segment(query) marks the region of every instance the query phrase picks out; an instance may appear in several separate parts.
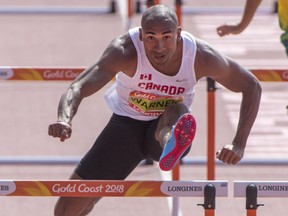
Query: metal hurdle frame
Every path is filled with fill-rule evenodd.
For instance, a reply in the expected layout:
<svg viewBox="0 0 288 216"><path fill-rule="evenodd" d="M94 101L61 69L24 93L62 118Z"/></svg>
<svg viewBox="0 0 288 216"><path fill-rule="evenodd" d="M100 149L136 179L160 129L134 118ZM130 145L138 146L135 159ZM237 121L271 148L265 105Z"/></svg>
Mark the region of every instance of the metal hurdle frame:
<svg viewBox="0 0 288 216"><path fill-rule="evenodd" d="M54 14L58 13L65 14L100 14L115 13L116 11L116 1L114 0L109 0L109 4L108 7L98 7L92 6L88 7L78 6L64 6L39 6L35 7L31 6L1 6L0 9L0 14L45 14Z"/></svg>
<svg viewBox="0 0 288 216"><path fill-rule="evenodd" d="M177 9L177 3L181 2L182 7L181 8L181 14L225 14L238 13L242 13L243 11L243 7L214 7L216 8L199 7L183 6L183 0L175 0L175 5ZM141 13L144 9L147 6L151 6L155 4L159 4L161 0L146 0L146 5L142 7L141 4L141 0L136 0L136 13ZM275 12L275 6L271 7L262 7L257 10L257 13L266 14L276 13Z"/></svg>
<svg viewBox="0 0 288 216"><path fill-rule="evenodd" d="M73 197L204 197L204 204L198 204L204 206L204 216L214 216L215 202L216 197L228 197L228 181L225 180L221 181L204 181L200 180L190 181L136 181L106 180L107 181L99 180L23 180L0 180L0 196L50 196Z"/></svg>
<svg viewBox="0 0 288 216"><path fill-rule="evenodd" d="M257 210L259 206L264 206L264 204L258 204L257 199L258 197L273 198L288 197L288 181L234 181L234 197L245 197L246 199L246 215L249 216L256 216L257 214Z"/></svg>
<svg viewBox="0 0 288 216"><path fill-rule="evenodd" d="M80 67L11 67L0 67L0 80L31 81L31 80L38 81L72 81L86 68ZM215 93L216 89L214 80L208 80L207 82L208 102L207 110L208 114L208 135L208 141L207 145L208 147L207 158L198 158L192 159L186 158L182 159L183 164L193 163L194 164L207 164L207 172L208 180L214 180L215 176L215 136ZM288 69L255 69L251 68L250 70L261 82L288 82ZM3 159L0 158L0 163L10 164L8 163L15 164L24 163L33 164L31 157L27 158L23 157L17 159L16 157L3 157ZM244 160L239 164L287 164L288 160L273 160L268 161L258 160ZM79 158L76 157L72 157L63 162L68 164L72 163L76 163ZM41 157L33 158L41 163ZM61 163L61 158L53 158ZM44 161L50 159L45 157Z"/></svg>
<svg viewBox="0 0 288 216"><path fill-rule="evenodd" d="M207 121L208 126L207 131L208 129L207 138L208 141L207 146L207 180L211 180L215 179L215 118L216 120L215 113L215 93L217 88L215 86L215 81L211 79L210 81L208 78L207 83L208 99L207 103L208 103L207 107L208 123ZM259 81L264 82L288 82L288 69L255 69L250 69L250 71L257 77Z"/></svg>

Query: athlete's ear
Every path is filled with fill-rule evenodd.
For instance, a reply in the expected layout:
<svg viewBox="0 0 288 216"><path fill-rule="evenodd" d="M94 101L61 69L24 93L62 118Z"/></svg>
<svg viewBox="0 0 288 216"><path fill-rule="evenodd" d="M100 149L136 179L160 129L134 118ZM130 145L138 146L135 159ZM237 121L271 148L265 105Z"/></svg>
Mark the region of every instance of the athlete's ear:
<svg viewBox="0 0 288 216"><path fill-rule="evenodd" d="M142 35L143 33L142 28L139 28L139 40L142 41L143 41L143 36Z"/></svg>
<svg viewBox="0 0 288 216"><path fill-rule="evenodd" d="M181 27L178 27L177 30L177 40L180 41L181 39L181 31L182 31Z"/></svg>

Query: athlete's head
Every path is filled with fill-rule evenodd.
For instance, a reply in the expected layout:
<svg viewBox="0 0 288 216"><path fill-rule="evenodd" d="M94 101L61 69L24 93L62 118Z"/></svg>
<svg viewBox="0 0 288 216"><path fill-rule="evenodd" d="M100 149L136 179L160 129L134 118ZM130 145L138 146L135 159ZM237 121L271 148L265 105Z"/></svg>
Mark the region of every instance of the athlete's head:
<svg viewBox="0 0 288 216"><path fill-rule="evenodd" d="M147 57L153 66L161 64L164 64L170 60L175 54L178 42L182 39L180 35L181 29L178 25L178 21L177 16L174 11L170 8L166 6L162 5L156 5L147 9L142 16L140 32L140 40L143 41Z"/></svg>

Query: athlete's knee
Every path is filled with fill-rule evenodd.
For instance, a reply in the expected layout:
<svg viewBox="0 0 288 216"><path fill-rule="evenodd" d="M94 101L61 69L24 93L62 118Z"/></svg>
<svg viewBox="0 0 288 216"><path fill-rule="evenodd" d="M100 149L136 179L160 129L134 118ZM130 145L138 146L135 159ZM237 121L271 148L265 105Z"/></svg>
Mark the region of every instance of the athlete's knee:
<svg viewBox="0 0 288 216"><path fill-rule="evenodd" d="M89 214L93 209L94 208L94 204L92 204L88 205L81 213L80 216L85 216Z"/></svg>
<svg viewBox="0 0 288 216"><path fill-rule="evenodd" d="M189 110L183 103L180 103L176 104L168 106L167 107L165 110L165 112L173 113L177 113L182 114L189 112Z"/></svg>
<svg viewBox="0 0 288 216"><path fill-rule="evenodd" d="M189 110L184 104L180 103L176 104L174 104L166 107L166 108L162 116L161 116L156 129L155 132L155 138L160 144L163 147L167 140L168 138L169 140L171 130L174 124L176 123L180 116L181 116L184 114L189 112Z"/></svg>
<svg viewBox="0 0 288 216"><path fill-rule="evenodd" d="M62 216L74 215L76 214L71 214L69 213L73 210L69 210L71 207L70 206L66 204L62 204L62 203L58 201L56 205L55 204L54 212L54 216Z"/></svg>

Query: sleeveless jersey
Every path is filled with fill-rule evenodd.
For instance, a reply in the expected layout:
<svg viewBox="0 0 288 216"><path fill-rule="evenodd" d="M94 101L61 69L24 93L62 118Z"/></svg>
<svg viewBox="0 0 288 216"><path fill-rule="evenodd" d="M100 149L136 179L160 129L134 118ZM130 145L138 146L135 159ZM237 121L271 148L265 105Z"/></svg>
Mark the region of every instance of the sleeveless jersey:
<svg viewBox="0 0 288 216"><path fill-rule="evenodd" d="M139 27L137 27L129 30L129 34L137 51L137 69L134 76L131 78L120 71L116 76L116 81L106 92L104 97L111 110L116 114L133 118L134 119L147 121L155 119L162 114L167 106L178 103L184 103L188 109L191 105L194 97L195 88L194 87L197 82L195 77L194 64L196 53L196 43L194 37L189 33L181 30L181 37L183 42L182 61L180 68L177 74L173 76L168 76L156 70L149 61L145 53L143 43L139 38Z"/></svg>

